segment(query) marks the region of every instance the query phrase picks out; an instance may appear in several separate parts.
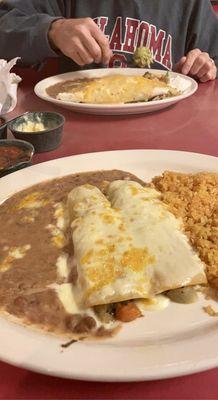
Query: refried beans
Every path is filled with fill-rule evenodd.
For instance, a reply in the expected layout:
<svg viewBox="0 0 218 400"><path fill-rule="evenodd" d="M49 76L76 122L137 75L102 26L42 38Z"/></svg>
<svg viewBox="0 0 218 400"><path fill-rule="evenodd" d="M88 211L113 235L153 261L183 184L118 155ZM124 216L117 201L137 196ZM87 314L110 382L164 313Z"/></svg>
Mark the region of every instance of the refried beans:
<svg viewBox="0 0 218 400"><path fill-rule="evenodd" d="M94 319L85 315L83 319L67 313L56 292L50 285L60 284L60 278L57 273L57 259L64 252L70 255L69 260L72 258L73 248L68 230L64 231L64 239L54 241L53 231L47 227L57 226L57 222L54 211L57 204L65 203L68 193L77 186L88 183L97 186L104 192L105 182L120 179L131 179L142 183L139 179L129 173L117 170L101 171L87 173L80 173L45 182L35 185L12 196L0 206L0 223L2 228L0 239L0 309L17 317L24 323L37 326L48 331L73 337L75 333L83 333L88 334L92 329L98 337L104 329L103 327L96 328ZM68 281L75 279L73 268Z"/></svg>
<svg viewBox="0 0 218 400"><path fill-rule="evenodd" d="M81 88L81 84L93 81L95 79L93 78L83 78L85 79L70 80L62 82L60 82L47 88L46 89L47 94L51 97L56 99L59 93L66 92L70 92L74 89L76 89L79 85Z"/></svg>

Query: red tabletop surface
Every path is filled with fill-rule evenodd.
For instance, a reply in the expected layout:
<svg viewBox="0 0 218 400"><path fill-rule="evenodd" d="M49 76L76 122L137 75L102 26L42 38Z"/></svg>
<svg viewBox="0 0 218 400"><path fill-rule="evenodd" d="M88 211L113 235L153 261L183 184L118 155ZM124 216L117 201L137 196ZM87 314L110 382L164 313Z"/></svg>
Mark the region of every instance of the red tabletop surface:
<svg viewBox="0 0 218 400"><path fill-rule="evenodd" d="M172 107L157 113L140 115L124 116L97 116L78 114L56 107L37 98L33 93L33 87L36 82L46 76L56 73L56 69L53 65L52 70L48 68L39 73L30 69L18 71L23 79L18 92L18 104L16 108L8 117L16 116L28 110L55 110L63 113L66 119L63 141L60 147L56 151L34 155L34 163L75 154L116 149L164 149L181 150L202 153L218 156L218 81L200 85L196 94ZM134 383L96 383L73 381L40 375L10 366L4 363L0 363L0 399L123 399L203 399L207 400L218 399L218 369L190 376L162 381Z"/></svg>

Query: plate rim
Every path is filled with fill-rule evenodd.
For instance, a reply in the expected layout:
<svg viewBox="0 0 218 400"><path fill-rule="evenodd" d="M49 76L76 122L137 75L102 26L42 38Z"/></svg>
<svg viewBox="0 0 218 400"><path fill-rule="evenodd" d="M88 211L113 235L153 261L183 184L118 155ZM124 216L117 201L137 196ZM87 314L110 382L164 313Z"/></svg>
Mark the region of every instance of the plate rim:
<svg viewBox="0 0 218 400"><path fill-rule="evenodd" d="M158 153L163 155L174 154L179 156L182 155L187 158L192 157L196 158L196 159L200 158L204 158L205 160L216 161L218 157L213 155L203 153L195 152L190 152L181 150L161 149L147 149L137 148L135 149L126 149L106 150L93 152L89 152L70 155L64 157L60 157L49 160L31 165L24 169L19 170L7 175L0 178L0 189L3 182L13 180L14 175L18 176L26 173L28 167L28 171L33 171L36 169L40 169L42 165L51 165L55 163L60 163L64 160L68 160L78 158L93 157L98 157L102 155L106 156L111 154L118 153L136 153L140 152L141 153L154 154ZM1 190L0 192L0 203L4 201L8 197L1 196ZM14 192L9 192L10 197L12 194L17 192L17 190ZM91 171L95 171L92 168ZM35 184L34 182L31 186ZM53 177L50 178L53 179Z"/></svg>
<svg viewBox="0 0 218 400"><path fill-rule="evenodd" d="M88 373L82 374L73 372L73 376L69 371L68 373L61 371L56 371L45 369L43 370L39 367L35 367L31 364L27 362L25 363L21 363L9 361L7 358L1 357L0 361L8 364L12 366L17 368L24 369L31 372L48 376L71 380L101 383L101 382L114 383L143 382L164 380L176 378L193 375L199 373L208 371L214 369L218 371L218 356L210 359L206 366L204 361L198 362L198 364L193 363L193 365L175 366L178 368L176 372L169 371L165 372L163 371L158 375L154 373L147 374L146 377L144 374L135 376L131 376L117 375L110 374L110 376L97 375L93 375Z"/></svg>

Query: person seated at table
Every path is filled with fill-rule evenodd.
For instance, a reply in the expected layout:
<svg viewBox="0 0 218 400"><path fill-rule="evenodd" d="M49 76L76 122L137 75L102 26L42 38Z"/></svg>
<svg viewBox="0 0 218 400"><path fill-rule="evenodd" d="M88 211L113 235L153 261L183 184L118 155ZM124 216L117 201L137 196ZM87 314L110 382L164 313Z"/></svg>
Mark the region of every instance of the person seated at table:
<svg viewBox="0 0 218 400"><path fill-rule="evenodd" d="M0 58L10 59L16 56L20 56L23 63L30 64L42 63L47 57L60 57L65 58L65 71L100 66L121 67L132 66L132 56L137 47L146 46L153 52L154 62L151 67L169 70L173 69L186 75L191 75L203 82L215 79L217 75L218 57L218 19L213 11L209 0L128 0L1 0L0 5Z"/></svg>

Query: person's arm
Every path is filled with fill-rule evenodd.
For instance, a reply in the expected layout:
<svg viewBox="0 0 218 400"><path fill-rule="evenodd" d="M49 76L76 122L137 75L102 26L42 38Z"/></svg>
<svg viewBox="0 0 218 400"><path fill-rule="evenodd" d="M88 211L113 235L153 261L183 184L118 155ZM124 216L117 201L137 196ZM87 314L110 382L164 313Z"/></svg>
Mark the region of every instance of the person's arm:
<svg viewBox="0 0 218 400"><path fill-rule="evenodd" d="M0 2L0 57L9 60L17 56L21 57L21 61L26 64L33 64L41 62L48 57L57 57L57 54L52 49L48 40L48 32L53 21L62 17L63 9L61 1L33 0L4 0Z"/></svg>
<svg viewBox="0 0 218 400"><path fill-rule="evenodd" d="M195 0L190 17L187 35L186 50L185 56L180 60L176 67L177 70L185 74L194 76L203 82L217 78L218 58L218 19L213 11L209 0Z"/></svg>

